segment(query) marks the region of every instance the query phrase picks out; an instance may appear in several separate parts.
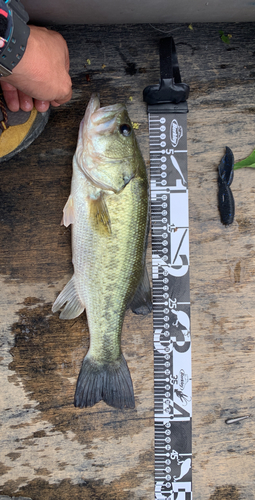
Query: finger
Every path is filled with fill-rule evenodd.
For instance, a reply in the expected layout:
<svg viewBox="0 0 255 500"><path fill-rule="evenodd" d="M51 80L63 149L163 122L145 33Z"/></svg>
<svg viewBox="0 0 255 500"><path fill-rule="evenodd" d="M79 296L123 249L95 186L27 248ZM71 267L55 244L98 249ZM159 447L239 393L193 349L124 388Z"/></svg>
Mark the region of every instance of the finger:
<svg viewBox="0 0 255 500"><path fill-rule="evenodd" d="M1 79L1 84L2 90L16 90L16 89L13 85L2 80Z"/></svg>
<svg viewBox="0 0 255 500"><path fill-rule="evenodd" d="M66 95L65 96L65 97L58 99L56 99L53 101L60 105L61 104L63 104L67 102L71 99L72 95L72 88L70 88L70 89Z"/></svg>
<svg viewBox="0 0 255 500"><path fill-rule="evenodd" d="M27 112L32 110L34 105L32 97L29 96L21 91L18 90L19 104L19 105L22 110Z"/></svg>
<svg viewBox="0 0 255 500"><path fill-rule="evenodd" d="M7 106L10 110L14 112L18 111L20 106L19 102L19 98L17 89L10 84L6 83L7 82L2 82L1 85L3 93L4 98Z"/></svg>
<svg viewBox="0 0 255 500"><path fill-rule="evenodd" d="M55 101L51 101L51 103L50 104L54 107L58 107L61 105L59 103Z"/></svg>
<svg viewBox="0 0 255 500"><path fill-rule="evenodd" d="M48 101L46 101L34 99L34 105L37 110L37 111L42 112L46 112L48 109L50 105L50 102Z"/></svg>

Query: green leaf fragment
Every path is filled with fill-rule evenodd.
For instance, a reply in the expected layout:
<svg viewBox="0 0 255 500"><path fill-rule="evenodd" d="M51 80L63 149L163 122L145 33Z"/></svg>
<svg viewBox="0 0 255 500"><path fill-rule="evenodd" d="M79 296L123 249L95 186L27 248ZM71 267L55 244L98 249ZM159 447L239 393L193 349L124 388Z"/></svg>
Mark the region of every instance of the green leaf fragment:
<svg viewBox="0 0 255 500"><path fill-rule="evenodd" d="M229 44L230 42L229 38L227 36L223 35L222 34L221 39L224 43Z"/></svg>
<svg viewBox="0 0 255 500"><path fill-rule="evenodd" d="M227 44L231 43L230 42L231 37L232 39L232 35L225 35L223 31L221 30L219 30L220 37L223 42Z"/></svg>
<svg viewBox="0 0 255 500"><path fill-rule="evenodd" d="M234 164L234 170L235 170L246 167L255 168L255 150L253 150L253 152L246 158Z"/></svg>

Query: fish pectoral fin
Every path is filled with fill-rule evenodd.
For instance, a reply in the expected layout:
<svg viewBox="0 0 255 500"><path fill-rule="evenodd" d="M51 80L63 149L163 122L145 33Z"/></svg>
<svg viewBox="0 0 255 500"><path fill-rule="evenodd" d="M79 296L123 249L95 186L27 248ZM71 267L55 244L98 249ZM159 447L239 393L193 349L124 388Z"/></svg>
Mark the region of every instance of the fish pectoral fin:
<svg viewBox="0 0 255 500"><path fill-rule="evenodd" d="M151 312L152 310L151 290L150 285L148 274L146 266L144 266L144 273L133 298L129 306L135 314L141 314L145 315Z"/></svg>
<svg viewBox="0 0 255 500"><path fill-rule="evenodd" d="M58 311L66 304L60 315L60 319L73 319L77 317L84 311L84 307L80 300L75 287L75 280L74 275L66 285L55 301L52 307L52 312L54 313Z"/></svg>
<svg viewBox="0 0 255 500"><path fill-rule="evenodd" d="M90 216L95 225L95 228L99 230L103 230L109 234L111 234L111 223L109 214L107 206L105 201L105 197L106 196L102 195L97 198L98 199L92 199L91 197L90 204Z"/></svg>
<svg viewBox="0 0 255 500"><path fill-rule="evenodd" d="M67 227L71 224L74 223L75 217L74 212L74 208L73 199L72 195L69 195L69 197L64 207L63 211L63 215L61 223L61 225L65 225L65 227Z"/></svg>

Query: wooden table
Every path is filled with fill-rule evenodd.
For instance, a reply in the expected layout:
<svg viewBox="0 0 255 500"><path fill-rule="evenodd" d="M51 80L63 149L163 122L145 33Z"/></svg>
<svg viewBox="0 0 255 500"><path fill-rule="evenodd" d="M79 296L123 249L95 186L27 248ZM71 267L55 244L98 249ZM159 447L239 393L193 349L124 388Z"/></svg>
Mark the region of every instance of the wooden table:
<svg viewBox="0 0 255 500"><path fill-rule="evenodd" d="M123 348L134 382L136 405L134 410L118 411L102 403L85 410L73 408L73 398L76 381L82 359L88 348L89 337L85 314L73 321L63 321L51 313L52 302L72 274L70 242L70 230L60 226L62 209L69 194L72 158L76 145L78 127L92 91L100 91L102 106L122 101L126 104L132 121L137 124L137 136L149 170L148 129L146 107L142 100L143 87L158 82L159 74L158 42L161 37L173 34L175 41L183 80L190 85L188 125L188 159L190 214L191 293L191 323L193 363L193 498L197 500L254 499L255 441L255 371L254 367L255 329L255 172L251 169L237 170L232 186L236 204L235 221L229 228L221 224L217 207L217 167L227 145L232 149L237 161L245 157L255 148L255 23L221 25L215 24L177 25L66 26L57 28L66 39L70 50L73 97L69 103L52 111L48 125L42 134L32 145L9 162L1 164L0 238L1 302L1 393L0 494L29 497L33 500L63 499L150 500L154 499L153 348L152 314L141 318L127 311L123 332ZM226 418L246 414L252 417L237 424L225 425ZM220 39L219 29L232 36L228 45ZM149 242L147 261L150 269L151 247Z"/></svg>

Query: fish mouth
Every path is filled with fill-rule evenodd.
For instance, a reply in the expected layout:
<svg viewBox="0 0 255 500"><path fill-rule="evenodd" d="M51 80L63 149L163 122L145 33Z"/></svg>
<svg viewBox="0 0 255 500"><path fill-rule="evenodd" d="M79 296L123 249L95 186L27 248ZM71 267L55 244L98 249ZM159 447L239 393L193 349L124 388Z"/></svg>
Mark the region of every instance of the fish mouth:
<svg viewBox="0 0 255 500"><path fill-rule="evenodd" d="M122 111L126 109L124 105L120 104L116 104L111 106L102 107L95 111L91 117L91 122L95 132L97 134L113 133L116 128L117 122L117 118Z"/></svg>
<svg viewBox="0 0 255 500"><path fill-rule="evenodd" d="M95 125L98 124L102 123L109 120L117 114L127 108L123 104L119 103L118 103L116 104L103 107L99 107L98 110L97 108L91 117L92 121Z"/></svg>
<svg viewBox="0 0 255 500"><path fill-rule="evenodd" d="M88 104L84 119L84 125L89 128L93 127L93 133L100 134L113 133L116 127L116 120L120 113L126 109L125 105L119 103L103 107L100 107L100 103L99 94L92 94L92 95Z"/></svg>

